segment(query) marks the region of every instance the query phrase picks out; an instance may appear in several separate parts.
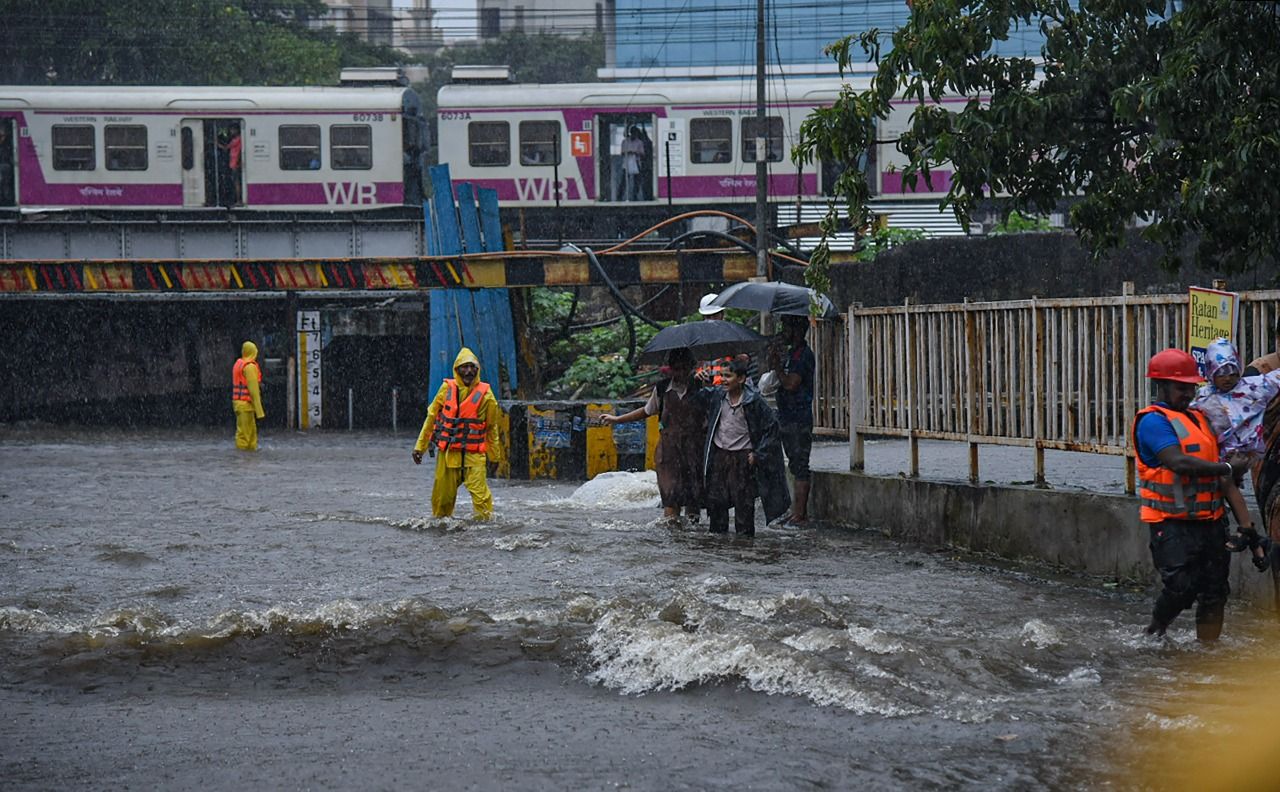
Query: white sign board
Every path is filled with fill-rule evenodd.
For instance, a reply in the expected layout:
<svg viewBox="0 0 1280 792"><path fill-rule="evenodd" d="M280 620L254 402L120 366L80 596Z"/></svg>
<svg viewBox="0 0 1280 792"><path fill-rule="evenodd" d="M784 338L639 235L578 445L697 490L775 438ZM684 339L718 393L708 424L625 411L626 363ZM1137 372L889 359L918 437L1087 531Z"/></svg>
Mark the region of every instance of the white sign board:
<svg viewBox="0 0 1280 792"><path fill-rule="evenodd" d="M683 119L664 118L659 120L658 129L658 138L654 153L659 161L659 175L664 176L685 176L685 136Z"/></svg>

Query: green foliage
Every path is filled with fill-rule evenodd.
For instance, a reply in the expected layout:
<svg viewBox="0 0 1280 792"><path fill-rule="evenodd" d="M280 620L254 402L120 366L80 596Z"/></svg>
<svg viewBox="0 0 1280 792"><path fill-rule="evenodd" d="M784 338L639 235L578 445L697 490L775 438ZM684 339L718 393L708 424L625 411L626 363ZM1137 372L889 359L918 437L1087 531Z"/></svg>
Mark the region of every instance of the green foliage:
<svg viewBox="0 0 1280 792"><path fill-rule="evenodd" d="M858 93L846 87L831 107L817 109L802 125L796 156L849 163L876 144L877 121L888 117L890 102L904 97L918 104L895 146L910 160L902 175L909 186L948 161L955 172L945 201L965 226L978 201L994 193L1008 193L1016 209L1047 215L1062 197L1078 197L1070 211L1070 224L1095 255L1121 243L1126 226L1136 216L1149 222L1143 236L1164 246L1167 264L1175 264L1182 244L1195 238L1197 262L1239 271L1273 255L1280 247L1280 60L1275 54L1280 33L1277 2L1137 0L915 0L907 23L892 34L892 50L882 57L879 29L837 41L826 50L844 70L850 69L859 46L877 66L871 89ZM840 176L835 187L855 228L869 221L867 185L855 168ZM1031 27L1044 33L1040 70L1032 59L991 55L992 44ZM970 97L968 102L945 111L938 101L947 96Z"/></svg>
<svg viewBox="0 0 1280 792"><path fill-rule="evenodd" d="M534 288L529 290L530 310L530 319L534 330L541 332L560 330L569 317L574 295L567 291L561 291L545 288Z"/></svg>
<svg viewBox="0 0 1280 792"><path fill-rule="evenodd" d="M911 229L884 227L875 229L869 236L862 238L862 246L857 250L855 258L860 261L874 261L878 255L882 252L906 243L926 238L925 233L918 229Z"/></svg>
<svg viewBox="0 0 1280 792"><path fill-rule="evenodd" d="M306 24L326 12L322 0L102 0L0 0L0 83L27 84L277 85L336 84L342 66L393 65L405 62L406 56L395 49L371 45L328 28L312 29Z"/></svg>
<svg viewBox="0 0 1280 792"><path fill-rule="evenodd" d="M598 357L584 355L576 358L557 382L551 388L566 395L576 394L581 397L592 398L617 398L628 394L636 388L638 381L631 366L622 353Z"/></svg>
<svg viewBox="0 0 1280 792"><path fill-rule="evenodd" d="M988 234L993 235L1003 235L1034 232L1043 232L1053 230L1047 218L1040 216L1029 216L1014 210L1009 213L1005 220L995 225Z"/></svg>

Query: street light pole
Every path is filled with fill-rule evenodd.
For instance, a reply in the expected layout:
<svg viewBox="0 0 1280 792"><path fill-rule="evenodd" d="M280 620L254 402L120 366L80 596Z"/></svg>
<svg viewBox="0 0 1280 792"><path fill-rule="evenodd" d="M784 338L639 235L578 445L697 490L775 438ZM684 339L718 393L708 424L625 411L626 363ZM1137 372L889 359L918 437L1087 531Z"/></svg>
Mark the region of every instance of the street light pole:
<svg viewBox="0 0 1280 792"><path fill-rule="evenodd" d="M756 174L756 216L757 276L762 277L767 273L768 248L767 221L767 180L768 176L767 149L767 122L765 100L765 0L756 0L756 109L757 127L755 139Z"/></svg>

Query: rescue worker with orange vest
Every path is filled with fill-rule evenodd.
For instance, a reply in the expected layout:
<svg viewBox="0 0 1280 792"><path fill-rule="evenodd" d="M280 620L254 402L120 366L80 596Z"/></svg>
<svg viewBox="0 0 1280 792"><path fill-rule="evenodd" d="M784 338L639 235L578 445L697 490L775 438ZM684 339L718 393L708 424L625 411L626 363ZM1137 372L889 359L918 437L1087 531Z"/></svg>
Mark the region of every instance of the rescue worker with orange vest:
<svg viewBox="0 0 1280 792"><path fill-rule="evenodd" d="M412 455L415 464L421 464L423 454L429 450L434 457L439 451L432 494L432 514L437 517L452 517L459 486L465 484L471 495L475 519L487 520L492 516L493 504L486 476L502 457L498 429L501 410L488 384L479 380L479 360L470 349L462 347L453 364L454 378L444 380L430 406Z"/></svg>
<svg viewBox="0 0 1280 792"><path fill-rule="evenodd" d="M1216 641L1221 632L1225 605L1229 592L1230 557L1225 506L1229 503L1241 527L1252 527L1252 519L1234 482L1235 466L1243 473L1247 460L1219 461L1218 443L1206 417L1190 406L1201 378L1194 358L1180 349L1166 349L1150 358L1146 377L1154 381L1157 400L1137 414L1132 431L1139 479L1140 519L1149 526L1151 557L1164 585L1156 601L1146 633L1161 636L1178 614L1195 603L1196 637L1203 642Z"/></svg>
<svg viewBox="0 0 1280 792"><path fill-rule="evenodd" d="M245 341L242 345L241 357L234 364L232 373L233 385L233 409L236 420L236 447L241 450L256 451L258 447L257 420L265 417L261 399L260 386L262 375L260 367L257 361L258 349L252 341Z"/></svg>

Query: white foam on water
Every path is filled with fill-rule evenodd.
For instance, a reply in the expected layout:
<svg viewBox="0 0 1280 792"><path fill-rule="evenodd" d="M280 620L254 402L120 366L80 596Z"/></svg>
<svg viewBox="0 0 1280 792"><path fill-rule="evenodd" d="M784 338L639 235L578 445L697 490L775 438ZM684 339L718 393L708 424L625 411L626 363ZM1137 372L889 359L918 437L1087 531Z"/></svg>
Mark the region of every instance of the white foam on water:
<svg viewBox="0 0 1280 792"><path fill-rule="evenodd" d="M804 655L777 644L752 641L744 636L685 631L681 626L658 620L643 619L626 612L611 611L602 616L588 642L591 660L596 667L587 680L630 694L677 690L693 685L737 678L749 689L768 694L802 696L821 706L838 706L856 713L897 717L923 713L919 707L891 702L872 692L861 689L850 675L826 666L814 667Z"/></svg>
<svg viewBox="0 0 1280 792"><path fill-rule="evenodd" d="M847 641L845 632L827 628L815 627L800 634L784 637L782 643L798 651L811 652L819 652L843 646Z"/></svg>
<svg viewBox="0 0 1280 792"><path fill-rule="evenodd" d="M903 653L907 650L903 645L882 631L872 628L867 628L856 625L850 625L845 632L857 646L869 652L882 655Z"/></svg>
<svg viewBox="0 0 1280 792"><path fill-rule="evenodd" d="M1100 684L1102 680L1100 672L1096 669L1087 666L1076 668L1056 680L1059 685L1071 687L1081 687Z"/></svg>
<svg viewBox="0 0 1280 792"><path fill-rule="evenodd" d="M661 502L655 471L630 472L624 471L603 472L577 488L566 501L568 505L596 509L619 509L660 508Z"/></svg>
<svg viewBox="0 0 1280 792"><path fill-rule="evenodd" d="M1189 714L1174 718L1157 715L1149 712L1145 717L1146 725L1165 731L1194 730L1204 729L1206 725L1199 717Z"/></svg>
<svg viewBox="0 0 1280 792"><path fill-rule="evenodd" d="M1023 645L1031 644L1038 649L1043 649L1051 646L1060 645L1064 643L1059 631L1048 624L1038 619L1032 619L1023 625L1020 632L1020 637Z"/></svg>
<svg viewBox="0 0 1280 792"><path fill-rule="evenodd" d="M518 534L496 538L493 542L493 547L498 550L509 551L521 549L538 549L547 547L550 543L549 538L544 534Z"/></svg>

